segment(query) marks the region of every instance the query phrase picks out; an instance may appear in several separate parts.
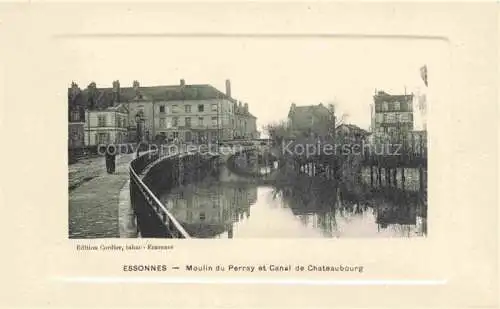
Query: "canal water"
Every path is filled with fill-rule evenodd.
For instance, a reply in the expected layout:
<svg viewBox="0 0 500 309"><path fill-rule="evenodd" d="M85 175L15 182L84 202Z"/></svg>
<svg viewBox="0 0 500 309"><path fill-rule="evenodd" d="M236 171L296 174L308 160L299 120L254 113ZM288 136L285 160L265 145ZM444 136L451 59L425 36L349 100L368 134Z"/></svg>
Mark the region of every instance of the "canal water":
<svg viewBox="0 0 500 309"><path fill-rule="evenodd" d="M402 192L396 189L378 190L374 193L363 184L334 184L330 181L318 180L311 177L303 177L291 180L287 175L285 181L266 182L233 174L225 167L221 167L217 176L210 176L200 181L174 189L161 195L160 199L193 238L326 238L349 237L414 237L425 236L427 232L426 209L421 195L417 192Z"/></svg>

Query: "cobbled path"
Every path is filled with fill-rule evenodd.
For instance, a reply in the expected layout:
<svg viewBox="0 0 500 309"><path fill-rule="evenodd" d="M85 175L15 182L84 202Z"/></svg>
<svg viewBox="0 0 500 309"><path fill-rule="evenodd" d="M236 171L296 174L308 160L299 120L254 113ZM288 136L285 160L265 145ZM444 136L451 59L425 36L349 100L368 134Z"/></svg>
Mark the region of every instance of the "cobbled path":
<svg viewBox="0 0 500 309"><path fill-rule="evenodd" d="M117 157L116 170L114 174L106 174L105 161L103 157L88 159L69 166L69 238L115 238L119 237L119 198L120 190L126 182L129 176L128 168L130 161L134 158L134 154L128 154Z"/></svg>

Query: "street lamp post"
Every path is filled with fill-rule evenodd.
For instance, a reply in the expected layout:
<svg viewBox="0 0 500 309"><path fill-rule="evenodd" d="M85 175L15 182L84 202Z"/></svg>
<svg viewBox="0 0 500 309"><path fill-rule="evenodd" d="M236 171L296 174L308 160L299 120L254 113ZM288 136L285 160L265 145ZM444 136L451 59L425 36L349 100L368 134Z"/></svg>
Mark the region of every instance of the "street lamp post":
<svg viewBox="0 0 500 309"><path fill-rule="evenodd" d="M90 142L91 144L90 137L91 132L90 125L90 111L88 108L87 113L87 126L88 136L87 140L88 138L88 143L87 150L91 149L90 148Z"/></svg>
<svg viewBox="0 0 500 309"><path fill-rule="evenodd" d="M136 127L136 132L137 136L136 137L138 145L141 142L142 138L141 126L141 122L143 119L139 113L135 115Z"/></svg>
<svg viewBox="0 0 500 309"><path fill-rule="evenodd" d="M219 151L221 134L220 133L220 123L222 119L218 119L221 117L219 108L220 104L220 96L218 92L217 97L217 132L216 137L217 139L216 144L216 148L217 154Z"/></svg>
<svg viewBox="0 0 500 309"><path fill-rule="evenodd" d="M217 117L218 121L217 132L217 152L219 152L221 140L221 125L222 119L219 118L221 117L220 110L220 103L218 100L217 105Z"/></svg>

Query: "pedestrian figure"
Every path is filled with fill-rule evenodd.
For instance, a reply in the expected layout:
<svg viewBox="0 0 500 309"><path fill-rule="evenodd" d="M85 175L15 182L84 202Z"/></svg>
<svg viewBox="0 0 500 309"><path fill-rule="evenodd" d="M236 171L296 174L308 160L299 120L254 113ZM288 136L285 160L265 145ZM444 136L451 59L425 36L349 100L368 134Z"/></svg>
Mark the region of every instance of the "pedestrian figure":
<svg viewBox="0 0 500 309"><path fill-rule="evenodd" d="M106 164L107 172L110 173L110 174L115 172L116 156L116 149L114 145L109 145L106 150Z"/></svg>
<svg viewBox="0 0 500 309"><path fill-rule="evenodd" d="M107 173L110 173L110 154L109 156L108 152L106 148L105 157L105 161L106 169Z"/></svg>

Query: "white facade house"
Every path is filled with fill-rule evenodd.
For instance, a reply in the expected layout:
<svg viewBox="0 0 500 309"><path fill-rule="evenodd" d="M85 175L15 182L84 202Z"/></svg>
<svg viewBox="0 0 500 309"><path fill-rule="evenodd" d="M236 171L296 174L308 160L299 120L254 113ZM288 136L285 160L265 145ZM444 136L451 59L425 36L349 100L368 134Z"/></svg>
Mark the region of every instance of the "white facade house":
<svg viewBox="0 0 500 309"><path fill-rule="evenodd" d="M144 117L143 121L147 135L152 138L158 135L163 135L168 138L178 138L188 141L203 136L208 139L217 135L219 129L222 138L227 139L233 136L234 111L233 104L230 100L224 98L222 99L173 100L167 101L144 101L127 103L130 113L129 126L136 126L134 115L141 113Z"/></svg>
<svg viewBox="0 0 500 309"><path fill-rule="evenodd" d="M134 81L132 87L120 87L119 81L113 81L113 88L88 88L82 92L83 101L89 102L87 109L89 122L85 123L85 145L96 145L105 142L136 141L140 139L146 141L161 141L178 139L179 141L192 142L223 140L230 140L236 137L247 137L257 136L256 127L256 118L248 112L248 105L245 106L246 113L237 113L237 101L231 95L231 88L230 81L226 79L226 89L225 93L208 84L186 84L182 78L178 85L155 86L142 87L138 81ZM126 119L125 124L120 120L114 118Z"/></svg>
<svg viewBox="0 0 500 309"><path fill-rule="evenodd" d="M84 126L85 138L84 140L85 146L94 146L112 143L118 144L127 142L128 112L126 108L123 104L119 104L119 105L101 110L87 110L86 120Z"/></svg>

